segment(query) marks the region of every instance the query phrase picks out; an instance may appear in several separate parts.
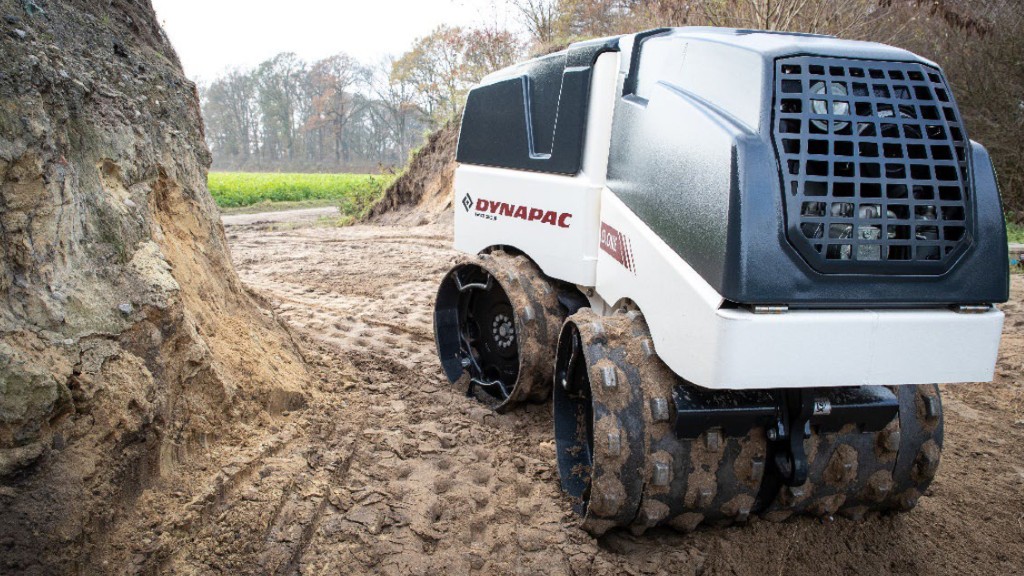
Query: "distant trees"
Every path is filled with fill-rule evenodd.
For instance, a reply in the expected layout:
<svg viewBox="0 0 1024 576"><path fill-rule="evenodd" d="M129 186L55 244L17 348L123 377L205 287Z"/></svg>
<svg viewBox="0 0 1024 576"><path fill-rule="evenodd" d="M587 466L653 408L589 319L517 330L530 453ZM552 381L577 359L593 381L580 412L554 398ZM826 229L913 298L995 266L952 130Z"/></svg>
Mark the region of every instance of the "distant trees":
<svg viewBox="0 0 1024 576"><path fill-rule="evenodd" d="M513 64L521 52L520 42L511 32L489 29L475 29L471 30L441 26L427 36L416 41L412 49L394 63L393 77L410 83L417 93L421 108L434 120L451 117L457 114L463 103L464 98L471 85L490 72Z"/></svg>
<svg viewBox="0 0 1024 576"><path fill-rule="evenodd" d="M262 171L374 171L403 164L412 148L419 144L427 130L458 114L470 87L487 73L514 63L521 54L521 43L511 32L500 30L441 27L416 42L410 51L398 58L389 57L374 65L366 65L343 53L310 64L290 53L280 54L249 71L231 70L200 89L207 137L214 159L214 168Z"/></svg>

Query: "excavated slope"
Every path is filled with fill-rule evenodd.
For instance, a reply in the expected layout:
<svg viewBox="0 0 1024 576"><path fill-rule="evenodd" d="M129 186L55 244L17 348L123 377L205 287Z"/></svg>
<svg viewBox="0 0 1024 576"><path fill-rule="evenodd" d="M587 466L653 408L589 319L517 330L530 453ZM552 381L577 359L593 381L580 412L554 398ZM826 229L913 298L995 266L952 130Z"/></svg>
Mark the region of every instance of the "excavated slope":
<svg viewBox="0 0 1024 576"><path fill-rule="evenodd" d="M386 191L382 200L375 205L368 217L369 222L386 225L416 225L451 222L451 214L456 152L459 134L460 121L454 120L448 122L428 137L427 141L413 156L407 168Z"/></svg>
<svg viewBox="0 0 1024 576"><path fill-rule="evenodd" d="M290 336L263 304L246 292L232 266L218 212L205 186L210 157L206 147L195 86L186 79L148 0L0 0L0 427L0 573L52 571L58 565L93 574L94 544L146 486L158 479L173 479L176 466L217 436L229 422L260 422L302 404L306 368Z"/></svg>

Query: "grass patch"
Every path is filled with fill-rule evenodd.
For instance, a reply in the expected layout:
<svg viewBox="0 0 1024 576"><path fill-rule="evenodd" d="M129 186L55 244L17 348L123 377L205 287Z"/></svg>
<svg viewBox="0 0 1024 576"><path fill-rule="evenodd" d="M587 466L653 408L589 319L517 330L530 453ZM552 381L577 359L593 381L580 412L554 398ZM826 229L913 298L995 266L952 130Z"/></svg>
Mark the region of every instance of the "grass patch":
<svg viewBox="0 0 1024 576"><path fill-rule="evenodd" d="M1007 228L1008 241L1012 244L1024 244L1024 225L1008 223Z"/></svg>
<svg viewBox="0 0 1024 576"><path fill-rule="evenodd" d="M267 209L266 204L289 203L292 208L321 206L333 204L337 205L342 215L353 220L362 218L382 196L386 188L395 178L391 175L345 174L238 173L234 172L211 172L208 177L209 190L218 205L223 209L233 210L264 205L261 209Z"/></svg>

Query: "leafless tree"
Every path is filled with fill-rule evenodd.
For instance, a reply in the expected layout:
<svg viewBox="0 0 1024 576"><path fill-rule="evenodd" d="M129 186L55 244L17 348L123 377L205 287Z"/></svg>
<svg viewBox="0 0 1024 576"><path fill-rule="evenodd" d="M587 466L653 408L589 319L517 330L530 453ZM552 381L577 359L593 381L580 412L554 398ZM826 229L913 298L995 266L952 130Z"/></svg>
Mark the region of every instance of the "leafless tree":
<svg viewBox="0 0 1024 576"><path fill-rule="evenodd" d="M556 40L557 28L557 22L559 18L559 0L511 0L512 6L519 15L522 22L533 39L542 44L551 44Z"/></svg>

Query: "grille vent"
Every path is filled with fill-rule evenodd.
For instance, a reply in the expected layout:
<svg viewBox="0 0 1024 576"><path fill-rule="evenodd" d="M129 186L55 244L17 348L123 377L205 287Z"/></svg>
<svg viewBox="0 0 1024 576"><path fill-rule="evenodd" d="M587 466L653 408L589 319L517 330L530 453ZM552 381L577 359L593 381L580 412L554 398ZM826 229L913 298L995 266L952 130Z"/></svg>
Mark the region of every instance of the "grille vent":
<svg viewBox="0 0 1024 576"><path fill-rule="evenodd" d="M813 267L824 273L869 273L940 274L946 271L970 242L968 230L969 165L967 159L967 140L955 102L942 75L936 69L917 63L869 61L804 56L776 60L773 137L783 178L788 238Z"/></svg>

